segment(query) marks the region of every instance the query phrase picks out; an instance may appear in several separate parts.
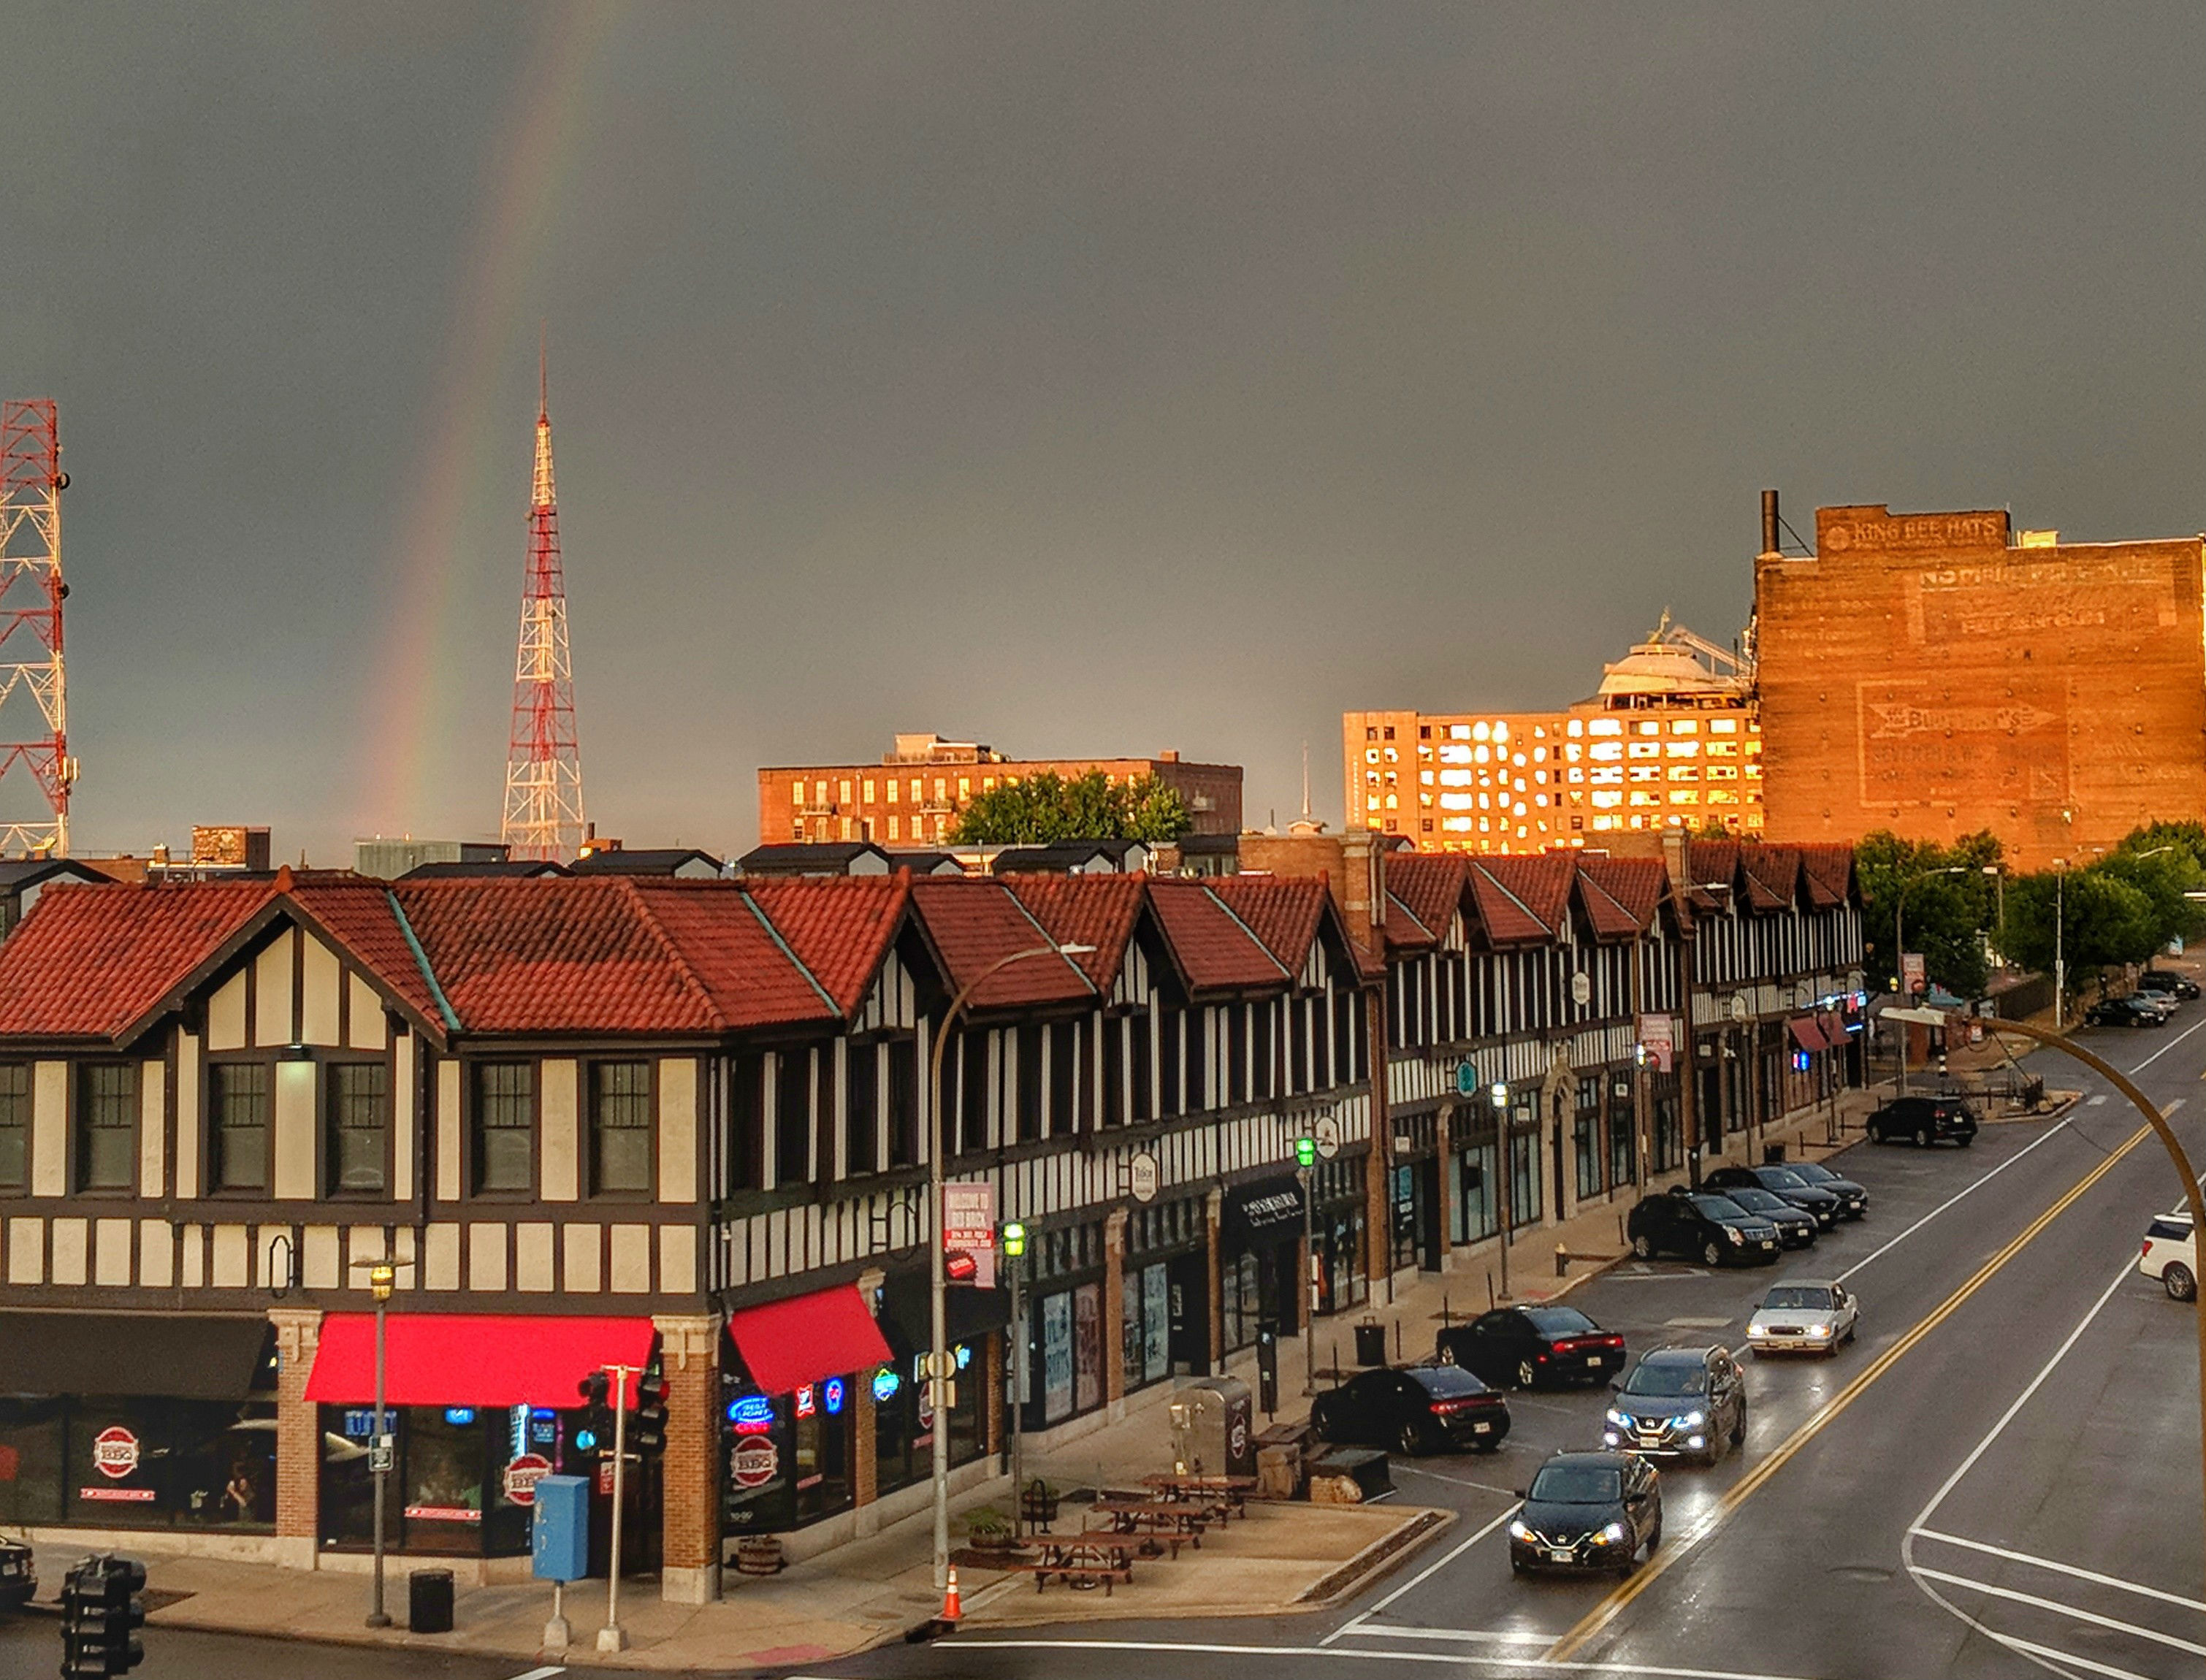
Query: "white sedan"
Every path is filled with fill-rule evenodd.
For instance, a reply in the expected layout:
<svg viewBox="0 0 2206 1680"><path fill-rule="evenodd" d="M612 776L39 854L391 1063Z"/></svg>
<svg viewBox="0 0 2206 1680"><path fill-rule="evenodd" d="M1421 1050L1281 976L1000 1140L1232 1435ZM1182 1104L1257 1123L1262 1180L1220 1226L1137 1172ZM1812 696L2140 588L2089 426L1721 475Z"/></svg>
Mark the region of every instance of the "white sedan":
<svg viewBox="0 0 2206 1680"><path fill-rule="evenodd" d="M2191 1218L2187 1210L2179 1210L2154 1218L2142 1242L2138 1270L2161 1282L2169 1297L2181 1302L2194 1298L2197 1286L2197 1263Z"/></svg>
<svg viewBox="0 0 2206 1680"><path fill-rule="evenodd" d="M1834 1355L1839 1346L1856 1336L1858 1320L1858 1299L1838 1283L1795 1280L1773 1285L1748 1326L1749 1344L1755 1354L1797 1352Z"/></svg>

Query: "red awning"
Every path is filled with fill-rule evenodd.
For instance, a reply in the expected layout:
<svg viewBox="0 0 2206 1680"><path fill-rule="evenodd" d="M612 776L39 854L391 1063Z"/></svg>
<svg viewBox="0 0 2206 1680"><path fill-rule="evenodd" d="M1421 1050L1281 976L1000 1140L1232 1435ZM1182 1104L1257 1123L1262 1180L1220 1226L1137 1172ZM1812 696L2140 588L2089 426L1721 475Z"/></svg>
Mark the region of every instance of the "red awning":
<svg viewBox="0 0 2206 1680"><path fill-rule="evenodd" d="M1818 1023L1813 1017L1793 1017L1789 1019L1787 1024L1792 1036L1800 1048L1812 1052L1824 1051L1828 1046Z"/></svg>
<svg viewBox="0 0 2206 1680"><path fill-rule="evenodd" d="M1845 1046L1848 1036L1843 1016L1834 1011L1825 1011L1819 1016L1818 1020L1827 1046L1833 1050L1843 1050Z"/></svg>
<svg viewBox="0 0 2206 1680"><path fill-rule="evenodd" d="M648 1358L656 1331L650 1319L641 1317L537 1317L392 1312L385 1320L385 1398L396 1405L540 1406L565 1409L579 1405L577 1385L588 1373L611 1363L641 1367ZM367 1404L374 1399L375 1336L373 1314L340 1313L325 1316L305 1397L309 1402Z"/></svg>
<svg viewBox="0 0 2206 1680"><path fill-rule="evenodd" d="M765 1394L780 1394L829 1377L862 1371L890 1361L891 1354L870 1311L855 1285L845 1286L735 1312L730 1318L729 1332L755 1385Z"/></svg>

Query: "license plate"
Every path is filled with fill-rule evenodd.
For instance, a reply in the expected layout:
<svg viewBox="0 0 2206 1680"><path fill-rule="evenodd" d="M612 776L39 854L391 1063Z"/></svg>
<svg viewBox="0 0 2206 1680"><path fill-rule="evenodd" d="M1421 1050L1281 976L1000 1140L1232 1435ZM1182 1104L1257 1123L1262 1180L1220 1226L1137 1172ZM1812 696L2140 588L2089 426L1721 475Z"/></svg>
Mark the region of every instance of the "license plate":
<svg viewBox="0 0 2206 1680"><path fill-rule="evenodd" d="M1774 1248L1775 1243L1772 1241L1764 1240L1758 1246L1766 1250Z"/></svg>
<svg viewBox="0 0 2206 1680"><path fill-rule="evenodd" d="M1490 1423L1483 1421L1474 1422L1472 1427L1474 1433L1482 1434L1490 1433L1491 1427Z"/></svg>
<svg viewBox="0 0 2206 1680"><path fill-rule="evenodd" d="M1602 1362L1601 1355L1596 1355L1589 1356L1586 1362L1590 1366L1598 1366Z"/></svg>
<svg viewBox="0 0 2206 1680"><path fill-rule="evenodd" d="M1574 1553L1569 1550L1551 1549L1548 1553L1549 1560L1557 1563L1569 1563L1574 1561Z"/></svg>

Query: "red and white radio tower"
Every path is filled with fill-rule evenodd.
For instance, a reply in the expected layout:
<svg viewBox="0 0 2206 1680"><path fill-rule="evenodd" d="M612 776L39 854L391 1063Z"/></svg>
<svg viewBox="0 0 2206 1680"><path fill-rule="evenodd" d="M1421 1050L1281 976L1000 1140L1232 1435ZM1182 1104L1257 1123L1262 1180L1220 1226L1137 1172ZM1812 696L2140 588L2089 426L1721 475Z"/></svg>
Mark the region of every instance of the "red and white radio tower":
<svg viewBox="0 0 2206 1680"><path fill-rule="evenodd" d="M501 837L515 860L568 861L576 855L586 832L573 694L563 566L558 536L548 399L548 370L540 353L540 410L536 423L527 575L523 593Z"/></svg>
<svg viewBox="0 0 2206 1680"><path fill-rule="evenodd" d="M14 816L28 801L11 801L9 814L0 814L0 854L66 855L69 849L68 805L78 768L67 752L63 604L68 593L62 569L60 495L69 480L60 470L56 404L50 399L0 401L0 794L27 781L37 783L45 813L26 820Z"/></svg>

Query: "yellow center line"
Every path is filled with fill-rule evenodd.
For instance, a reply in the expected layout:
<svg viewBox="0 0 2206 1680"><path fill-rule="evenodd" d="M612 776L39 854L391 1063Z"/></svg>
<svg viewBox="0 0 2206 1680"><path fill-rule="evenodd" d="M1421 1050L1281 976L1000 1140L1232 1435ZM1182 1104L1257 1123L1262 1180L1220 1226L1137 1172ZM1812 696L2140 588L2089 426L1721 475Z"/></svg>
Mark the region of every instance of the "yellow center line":
<svg viewBox="0 0 2206 1680"><path fill-rule="evenodd" d="M1863 1393L1970 1298L2137 1146L2152 1135L2151 1127L2143 1126L2063 1194L2036 1219L1988 1260L1978 1271L1802 1425L1789 1438L1730 1488L1695 1529L1681 1537L1676 1546L1656 1554L1583 1617L1545 1654L1547 1662L1568 1660L1702 1539L1706 1538Z"/></svg>

